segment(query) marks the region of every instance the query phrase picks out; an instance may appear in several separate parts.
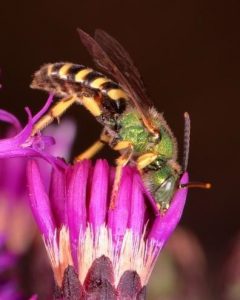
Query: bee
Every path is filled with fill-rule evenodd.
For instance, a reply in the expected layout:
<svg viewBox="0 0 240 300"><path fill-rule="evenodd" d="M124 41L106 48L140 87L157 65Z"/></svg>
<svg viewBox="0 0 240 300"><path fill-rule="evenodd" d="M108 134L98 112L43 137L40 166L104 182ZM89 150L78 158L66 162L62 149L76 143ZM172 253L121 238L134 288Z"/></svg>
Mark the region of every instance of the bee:
<svg viewBox="0 0 240 300"><path fill-rule="evenodd" d="M32 135L45 127L55 119L60 117L72 104L78 103L84 106L103 126L103 130L98 141L77 157L76 161L92 158L106 143L113 149L121 153L116 162L116 171L111 200L110 207L114 209L123 167L129 163L136 166L142 177L146 187L154 198L159 211L163 213L168 209L174 193L179 187L179 179L182 173L186 170L187 166L189 149L190 123L189 115L185 112L185 131L184 138L185 142L184 161L182 167L177 161L177 142L169 126L161 114L157 112L146 93L141 77L131 58L121 44L103 30L96 30L94 38L79 28L78 32L82 42L92 57L95 63L103 73L96 71L91 68L81 65L65 62L55 63L43 65L35 74L32 82L31 87L53 93L61 98L35 126Z"/></svg>

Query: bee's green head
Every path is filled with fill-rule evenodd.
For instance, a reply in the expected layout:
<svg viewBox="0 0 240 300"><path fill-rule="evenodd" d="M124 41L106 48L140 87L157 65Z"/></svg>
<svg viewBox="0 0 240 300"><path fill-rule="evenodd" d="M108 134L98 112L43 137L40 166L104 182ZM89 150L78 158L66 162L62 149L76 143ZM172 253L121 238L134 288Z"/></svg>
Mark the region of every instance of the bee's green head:
<svg viewBox="0 0 240 300"><path fill-rule="evenodd" d="M177 187L176 184L178 180L179 176L178 175L170 166L166 165L165 166L158 170L152 173L152 179L153 195L158 206L159 206L160 210L164 212L165 211L169 208L170 203L174 193Z"/></svg>

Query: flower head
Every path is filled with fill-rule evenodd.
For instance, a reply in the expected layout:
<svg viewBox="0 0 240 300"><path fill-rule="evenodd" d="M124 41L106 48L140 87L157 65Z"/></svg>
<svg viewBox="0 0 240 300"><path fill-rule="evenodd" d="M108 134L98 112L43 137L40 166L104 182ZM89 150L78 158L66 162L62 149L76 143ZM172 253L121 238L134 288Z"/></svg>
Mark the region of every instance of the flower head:
<svg viewBox="0 0 240 300"><path fill-rule="evenodd" d="M98 160L94 166L87 160L63 170L53 169L49 194L47 193L40 174L38 166L35 161L30 161L27 172L29 185L30 201L33 214L43 237L53 270L57 287L55 296L60 298L70 294L78 299L84 295L93 296L95 300L110 294L109 299L144 299L145 288L159 252L178 223L181 217L187 194L187 189L180 189L176 191L169 209L165 214L156 214L151 205L144 189L139 173L132 166L124 168L116 202L114 210L109 208L110 197L114 176L114 169L110 167L106 161ZM186 183L189 177L185 173L181 179L181 183Z"/></svg>

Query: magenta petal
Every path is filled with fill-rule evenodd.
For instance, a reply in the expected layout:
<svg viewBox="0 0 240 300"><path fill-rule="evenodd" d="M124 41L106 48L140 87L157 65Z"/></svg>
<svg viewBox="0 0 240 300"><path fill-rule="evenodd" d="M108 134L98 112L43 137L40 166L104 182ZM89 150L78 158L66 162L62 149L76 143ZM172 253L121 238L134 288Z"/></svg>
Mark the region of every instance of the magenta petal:
<svg viewBox="0 0 240 300"><path fill-rule="evenodd" d="M27 148L23 149L16 149L9 151L0 152L0 158L6 158L25 157L27 158L32 157L40 157L44 159L54 166L57 166L64 169L66 168L66 163L62 160L58 158L54 157L46 152L33 150L32 148ZM0 143L0 148L1 146L1 141Z"/></svg>
<svg viewBox="0 0 240 300"><path fill-rule="evenodd" d="M48 162L54 166L52 167L58 167L62 169L66 169L67 165L61 158L58 158L53 156L47 152L43 151L38 151L34 150L30 151L31 150L30 148L27 155L33 157L40 157L44 159Z"/></svg>
<svg viewBox="0 0 240 300"><path fill-rule="evenodd" d="M131 228L134 234L139 234L139 236L142 232L144 224L144 217L146 209L145 201L143 193L142 185L138 182L142 179L138 178L141 176L137 173L136 172L133 176L132 190L131 201L131 212L129 222L129 228Z"/></svg>
<svg viewBox="0 0 240 300"><path fill-rule="evenodd" d="M51 178L50 189L49 193L51 198L51 204L52 210L57 227L60 228L64 223L66 226L66 179L65 172L56 168L53 168Z"/></svg>
<svg viewBox="0 0 240 300"><path fill-rule="evenodd" d="M52 213L50 206L49 199L44 187L37 163L33 160L28 162L27 171L27 175L29 187L29 193L30 205L36 222L41 232L46 239L50 239L54 236L55 225Z"/></svg>
<svg viewBox="0 0 240 300"><path fill-rule="evenodd" d="M50 96L47 101L43 108L33 117L31 117L31 114L29 109L28 108L26 109L29 118L28 123L19 134L11 138L0 140L0 151L1 153L11 151L15 151L20 149L21 145L23 149L24 147L23 143L24 144L27 140L29 136L30 137L32 129L34 124L47 110L51 104L52 102L52 96ZM24 146L27 147L27 144ZM9 156L7 157L11 157L13 156Z"/></svg>
<svg viewBox="0 0 240 300"><path fill-rule="evenodd" d="M65 167L60 161L44 151L46 146L48 146L52 141L52 139L45 137L37 136L31 137L31 132L35 122L46 112L50 105L52 101L52 96L50 96L47 101L43 108L32 118L31 114L29 109L26 109L29 118L28 123L21 132L13 137L0 140L0 158L10 158L18 156L22 157L29 156L39 156L54 164L55 163L59 164L60 162L61 167Z"/></svg>
<svg viewBox="0 0 240 300"><path fill-rule="evenodd" d="M45 150L46 148L55 144L55 140L52 136L48 136L42 135L39 133L37 136L36 134L34 138L32 138L32 148L35 150Z"/></svg>
<svg viewBox="0 0 240 300"><path fill-rule="evenodd" d="M13 137L0 140L0 153L5 153L8 151L13 151L20 148L21 144L22 144L26 141L30 134L32 129L32 126L28 124L20 133Z"/></svg>
<svg viewBox="0 0 240 300"><path fill-rule="evenodd" d="M41 110L33 117L33 122L35 123L37 121L45 114L52 103L53 101L53 94L50 94L45 104Z"/></svg>
<svg viewBox="0 0 240 300"><path fill-rule="evenodd" d="M0 121L6 122L12 125L13 125L13 126L17 133L18 132L22 129L21 125L17 118L12 114L4 110L0 109Z"/></svg>
<svg viewBox="0 0 240 300"><path fill-rule="evenodd" d="M101 225L105 223L106 214L107 206L108 188L109 174L109 167L107 162L103 160L98 160L96 163L94 170L91 189L91 194L89 208L89 221L92 225L95 233L97 229Z"/></svg>
<svg viewBox="0 0 240 300"><path fill-rule="evenodd" d="M113 239L115 242L122 239L124 235L127 228L128 224L130 209L130 205L132 189L132 172L131 168L127 167L125 167L123 171L122 177L117 199L116 200L115 207L114 209L110 209L108 215L108 226L111 230Z"/></svg>
<svg viewBox="0 0 240 300"><path fill-rule="evenodd" d="M70 177L70 179L67 196L67 205L66 205L68 213L68 224L72 245L72 249L74 261L76 261L78 240L80 232L84 232L86 227L87 217L86 203L88 176L90 170L91 162L86 160L74 166L74 169Z"/></svg>
<svg viewBox="0 0 240 300"><path fill-rule="evenodd" d="M167 211L163 216L161 215L156 218L154 222L150 232L148 236L148 240L155 240L160 248L164 245L167 240L176 227L181 218L186 199L188 189L186 188L181 188L176 191L169 209ZM188 182L188 173L184 173L180 181L180 185Z"/></svg>

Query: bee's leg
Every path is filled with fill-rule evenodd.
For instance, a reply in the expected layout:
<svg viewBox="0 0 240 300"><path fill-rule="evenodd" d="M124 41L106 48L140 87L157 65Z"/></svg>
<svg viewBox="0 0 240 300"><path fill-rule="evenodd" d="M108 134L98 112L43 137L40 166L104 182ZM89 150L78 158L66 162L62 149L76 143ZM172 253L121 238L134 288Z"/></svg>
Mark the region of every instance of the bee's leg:
<svg viewBox="0 0 240 300"><path fill-rule="evenodd" d="M104 144L101 140L97 140L96 142L91 145L91 146L74 158L74 161L75 163L81 161L85 159L90 159L98 153L104 147L105 143Z"/></svg>
<svg viewBox="0 0 240 300"><path fill-rule="evenodd" d="M116 164L117 164L115 175L112 192L110 204L110 209L114 209L115 208L116 200L118 193L120 183L122 174L123 167L128 163L132 155L133 151L133 146L131 142L125 141L119 141L113 148L113 149L118 151L123 150L123 152L121 156L116 160Z"/></svg>
<svg viewBox="0 0 240 300"><path fill-rule="evenodd" d="M102 112L98 103L98 96L90 93L89 91L81 91L81 93L77 95L72 95L63 99L59 101L50 109L48 113L43 116L35 125L32 132L32 135L36 134L37 132L42 130L43 129L51 123L52 123L55 118L58 119L70 106L76 102L77 103L81 104L88 110L89 110L92 115L96 117L100 116Z"/></svg>
<svg viewBox="0 0 240 300"><path fill-rule="evenodd" d="M108 144L111 138L110 137L106 132L104 129L100 136L99 140L98 140L92 145L83 152L78 155L74 160L76 162L78 162L85 159L90 159L95 155L107 144Z"/></svg>
<svg viewBox="0 0 240 300"><path fill-rule="evenodd" d="M146 153L138 157L137 162L136 162L138 170L141 172L142 168L143 169L154 161L157 157L157 155L155 153L149 152L147 153Z"/></svg>
<svg viewBox="0 0 240 300"><path fill-rule="evenodd" d="M102 112L101 108L99 104L99 101L101 101L98 95L91 95L91 94L87 92L83 92L80 96L79 94L79 98L78 102L84 106L95 118L96 116L96 118L101 116Z"/></svg>
<svg viewBox="0 0 240 300"><path fill-rule="evenodd" d="M79 103L81 104L96 118L100 117L102 115L102 111L99 102L101 102L99 95L92 95L87 93L89 92L83 92L79 98ZM80 160L86 159L90 159L96 154L103 148L105 144L108 144L110 140L110 136L107 134L106 130L103 130L100 137L96 142L83 152L75 158L75 162L82 161Z"/></svg>
<svg viewBox="0 0 240 300"><path fill-rule="evenodd" d="M52 123L54 119L58 119L68 108L76 102L76 97L72 96L67 98L62 99L58 102L51 108L50 108L49 112L44 115L34 126L32 132L32 136L46 127L51 123Z"/></svg>

